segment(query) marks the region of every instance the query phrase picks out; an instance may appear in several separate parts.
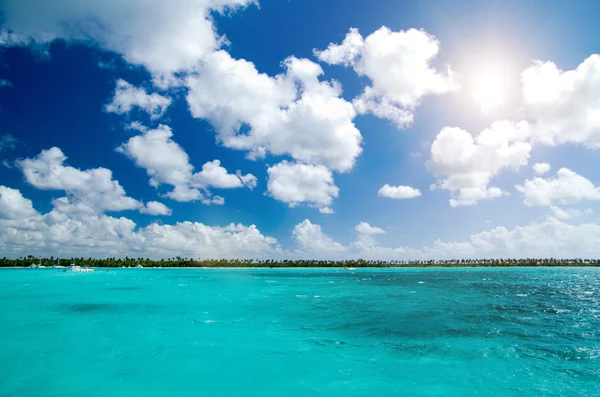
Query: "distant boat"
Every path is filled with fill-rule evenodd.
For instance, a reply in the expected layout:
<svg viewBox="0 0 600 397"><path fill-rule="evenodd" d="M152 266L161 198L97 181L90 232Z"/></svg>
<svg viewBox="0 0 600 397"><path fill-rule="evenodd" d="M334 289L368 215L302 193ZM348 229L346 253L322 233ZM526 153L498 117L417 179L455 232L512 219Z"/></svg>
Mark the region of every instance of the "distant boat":
<svg viewBox="0 0 600 397"><path fill-rule="evenodd" d="M54 268L66 268L66 266L61 266L60 264L60 260L61 259L57 258L57 263L51 267Z"/></svg>
<svg viewBox="0 0 600 397"><path fill-rule="evenodd" d="M143 266L139 264L134 267L136 268L143 268Z"/></svg>
<svg viewBox="0 0 600 397"><path fill-rule="evenodd" d="M345 267L346 270L356 270L356 268L352 267Z"/></svg>
<svg viewBox="0 0 600 397"><path fill-rule="evenodd" d="M81 267L74 264L71 264L70 269L74 272L94 272L94 269L87 267Z"/></svg>

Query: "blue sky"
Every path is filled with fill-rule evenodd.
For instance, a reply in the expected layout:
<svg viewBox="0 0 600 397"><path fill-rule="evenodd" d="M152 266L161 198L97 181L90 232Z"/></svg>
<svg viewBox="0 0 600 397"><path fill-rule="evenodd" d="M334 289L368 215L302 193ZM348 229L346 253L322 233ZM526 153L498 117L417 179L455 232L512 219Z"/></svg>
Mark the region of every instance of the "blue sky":
<svg viewBox="0 0 600 397"><path fill-rule="evenodd" d="M597 256L600 252L597 202L600 198L597 148L600 142L600 40L594 18L600 10L596 1L368 1L184 0L178 3L125 1L84 2L56 1L50 10L39 0L1 2L0 47L0 255L48 255L242 257L295 257L411 259L454 257Z"/></svg>

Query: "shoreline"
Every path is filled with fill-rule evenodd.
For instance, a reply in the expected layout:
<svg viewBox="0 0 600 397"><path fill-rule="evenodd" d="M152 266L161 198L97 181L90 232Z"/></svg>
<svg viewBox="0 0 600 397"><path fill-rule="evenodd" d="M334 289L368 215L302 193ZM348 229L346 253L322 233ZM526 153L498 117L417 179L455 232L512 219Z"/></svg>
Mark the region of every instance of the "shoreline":
<svg viewBox="0 0 600 397"><path fill-rule="evenodd" d="M447 269L470 268L501 268L503 269L516 268L600 268L600 264L576 264L572 265L515 265L511 266L489 265L475 265L453 266L363 266L350 269L338 266L331 267L323 266L311 266L307 267L295 266L248 266L236 267L232 266L196 267L189 266L171 267L144 267L140 268L130 267L89 266L94 269L121 270L156 270L160 269L167 270L184 270L188 269L197 270L208 270L212 269L216 270L237 269L235 270L246 269L266 269L275 270L280 269L284 270L293 269L334 269L351 271L355 271L365 269L385 269L389 270L396 269ZM39 268L31 268L28 266L5 266L0 269L20 269L43 270L68 270L68 268L55 268L51 267Z"/></svg>

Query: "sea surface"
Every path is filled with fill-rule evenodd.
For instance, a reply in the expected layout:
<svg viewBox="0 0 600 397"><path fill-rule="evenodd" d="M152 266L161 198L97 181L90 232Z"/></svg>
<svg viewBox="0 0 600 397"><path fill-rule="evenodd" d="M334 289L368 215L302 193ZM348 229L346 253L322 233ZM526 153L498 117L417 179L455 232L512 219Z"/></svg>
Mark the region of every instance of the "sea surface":
<svg viewBox="0 0 600 397"><path fill-rule="evenodd" d="M97 269L95 273L64 273L54 269L0 269L0 396L390 396L600 396L600 268L552 268L484 269L449 269L205 269Z"/></svg>

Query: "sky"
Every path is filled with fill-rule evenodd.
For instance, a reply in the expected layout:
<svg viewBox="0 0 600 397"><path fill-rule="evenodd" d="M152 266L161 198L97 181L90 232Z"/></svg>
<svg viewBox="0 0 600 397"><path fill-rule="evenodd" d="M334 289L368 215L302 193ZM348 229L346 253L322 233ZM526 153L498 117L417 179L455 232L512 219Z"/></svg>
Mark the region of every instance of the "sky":
<svg viewBox="0 0 600 397"><path fill-rule="evenodd" d="M459 258L600 257L600 36L594 15L600 15L600 3L593 0L498 1L298 0L87 0L1 0L0 5L0 257L47 256L338 259L355 258L393 260Z"/></svg>

